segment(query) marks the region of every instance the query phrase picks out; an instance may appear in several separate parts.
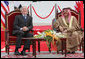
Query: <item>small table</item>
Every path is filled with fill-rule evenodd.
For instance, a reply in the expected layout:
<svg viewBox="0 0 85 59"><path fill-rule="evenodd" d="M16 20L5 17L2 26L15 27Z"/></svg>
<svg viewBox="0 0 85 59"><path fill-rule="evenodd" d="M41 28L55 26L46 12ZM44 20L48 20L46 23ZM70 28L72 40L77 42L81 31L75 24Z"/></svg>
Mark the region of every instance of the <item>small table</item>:
<svg viewBox="0 0 85 59"><path fill-rule="evenodd" d="M40 41L47 41L43 38L36 38L30 37L32 38L23 38L25 39L29 39L32 43L33 53L33 57L34 55L36 59L36 41L38 41L38 51L40 54ZM61 45L62 50L62 54L63 54L64 46L65 48L65 58L66 56L67 51L66 48L66 39L68 38L60 38L62 42L62 47ZM65 44L63 43L65 40ZM51 52L50 48L49 51L50 52ZM50 46L51 48L51 45Z"/></svg>
<svg viewBox="0 0 85 59"><path fill-rule="evenodd" d="M60 39L62 42L62 47L61 45L62 53L63 56L63 52L65 46L65 58L66 56L67 51L66 46L66 39L68 38L60 38ZM42 40L38 40L38 51L40 54L40 41ZM49 51L51 54L51 50L50 48ZM41 41L47 41L45 39ZM51 48L51 44L50 47ZM56 40L55 39L55 41L56 41Z"/></svg>

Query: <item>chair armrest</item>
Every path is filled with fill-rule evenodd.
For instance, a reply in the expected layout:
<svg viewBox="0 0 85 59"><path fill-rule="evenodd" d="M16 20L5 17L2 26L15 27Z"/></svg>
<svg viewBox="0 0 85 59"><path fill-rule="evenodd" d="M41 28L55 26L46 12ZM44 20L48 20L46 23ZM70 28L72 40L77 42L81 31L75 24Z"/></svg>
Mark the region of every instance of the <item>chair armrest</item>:
<svg viewBox="0 0 85 59"><path fill-rule="evenodd" d="M84 29L82 28L79 29L80 31L84 31Z"/></svg>
<svg viewBox="0 0 85 59"><path fill-rule="evenodd" d="M80 28L81 29L77 29L74 31L82 31L83 33L84 29Z"/></svg>

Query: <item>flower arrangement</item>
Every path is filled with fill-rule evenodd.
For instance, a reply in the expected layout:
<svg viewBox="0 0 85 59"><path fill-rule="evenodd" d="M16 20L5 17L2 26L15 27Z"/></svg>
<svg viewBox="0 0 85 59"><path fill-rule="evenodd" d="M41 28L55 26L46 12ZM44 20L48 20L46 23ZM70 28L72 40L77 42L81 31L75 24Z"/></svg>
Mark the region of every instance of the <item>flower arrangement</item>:
<svg viewBox="0 0 85 59"><path fill-rule="evenodd" d="M43 31L42 33L38 32L37 31L38 35L34 35L34 38L42 38L46 39L46 43L50 50L50 47L51 41L54 46L54 40L60 41L60 39L58 38L63 37L61 38L65 37L66 37L66 36L60 33L57 33L53 30L48 29L48 30Z"/></svg>

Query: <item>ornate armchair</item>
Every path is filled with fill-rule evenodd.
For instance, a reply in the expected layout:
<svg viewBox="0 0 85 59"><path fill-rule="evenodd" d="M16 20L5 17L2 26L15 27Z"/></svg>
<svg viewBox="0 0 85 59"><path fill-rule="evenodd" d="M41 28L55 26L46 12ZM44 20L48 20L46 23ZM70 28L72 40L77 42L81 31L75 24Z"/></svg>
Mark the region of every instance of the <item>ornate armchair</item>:
<svg viewBox="0 0 85 59"><path fill-rule="evenodd" d="M78 21L80 26L81 26L81 16L79 11L79 13L74 10L73 10L70 8L65 8L62 10L66 9L70 9L71 11L72 16L75 16L76 17ZM81 46L84 52L84 43L83 45L84 41L84 39L83 37L79 46L81 51ZM59 12L58 14L57 12L56 18L58 18L61 16L61 12ZM53 30L55 29L53 24L56 22L54 21L55 19L52 20L52 24L53 28L52 26ZM84 31L82 28L78 30ZM59 32L59 29L56 29L57 32ZM58 19L56 19L56 20L57 20Z"/></svg>
<svg viewBox="0 0 85 59"><path fill-rule="evenodd" d="M16 39L17 37L12 35L13 27L13 23L16 15L20 15L21 14L20 10L17 10L13 11L8 14L6 14L5 29L5 43L6 53L10 54L9 53L9 49L10 47L8 46L12 45L15 45L16 43ZM22 46L24 44L24 40L22 40ZM33 33L33 29L31 32ZM24 39L23 37L22 39Z"/></svg>

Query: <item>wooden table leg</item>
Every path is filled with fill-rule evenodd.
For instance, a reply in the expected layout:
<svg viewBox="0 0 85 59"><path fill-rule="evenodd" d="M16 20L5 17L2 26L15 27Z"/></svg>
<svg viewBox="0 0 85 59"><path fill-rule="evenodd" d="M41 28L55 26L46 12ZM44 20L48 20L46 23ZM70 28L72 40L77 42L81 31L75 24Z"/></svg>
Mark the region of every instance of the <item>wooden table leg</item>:
<svg viewBox="0 0 85 59"><path fill-rule="evenodd" d="M36 59L36 41L32 41L33 47L33 57L34 55Z"/></svg>
<svg viewBox="0 0 85 59"><path fill-rule="evenodd" d="M30 52L30 48L29 46L28 52ZM30 44L31 46L31 42L30 40Z"/></svg>
<svg viewBox="0 0 85 59"><path fill-rule="evenodd" d="M38 51L40 54L40 41L38 39Z"/></svg>
<svg viewBox="0 0 85 59"><path fill-rule="evenodd" d="M82 43L81 42L79 47L81 52L81 47Z"/></svg>
<svg viewBox="0 0 85 59"><path fill-rule="evenodd" d="M65 40L65 58L67 53L66 44L66 38Z"/></svg>
<svg viewBox="0 0 85 59"><path fill-rule="evenodd" d="M34 41L34 55L36 59L36 41Z"/></svg>
<svg viewBox="0 0 85 59"><path fill-rule="evenodd" d="M49 49L50 54L51 52L51 44L50 42Z"/></svg>
<svg viewBox="0 0 85 59"><path fill-rule="evenodd" d="M59 51L57 49L57 54L59 54Z"/></svg>
<svg viewBox="0 0 85 59"><path fill-rule="evenodd" d="M62 56L63 54L63 40L61 40L62 42L62 47L61 45L62 52Z"/></svg>
<svg viewBox="0 0 85 59"><path fill-rule="evenodd" d="M34 57L34 42L32 40L32 45L33 55Z"/></svg>
<svg viewBox="0 0 85 59"><path fill-rule="evenodd" d="M57 51L57 54L59 54L59 51Z"/></svg>

